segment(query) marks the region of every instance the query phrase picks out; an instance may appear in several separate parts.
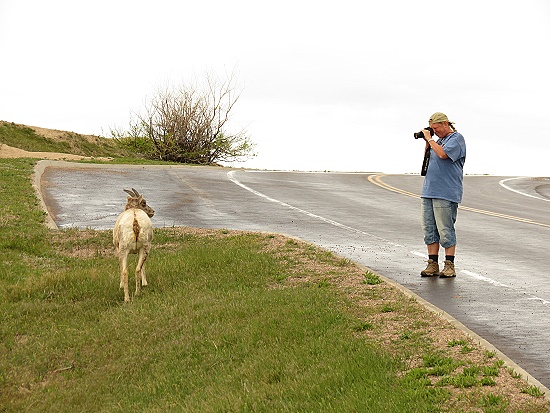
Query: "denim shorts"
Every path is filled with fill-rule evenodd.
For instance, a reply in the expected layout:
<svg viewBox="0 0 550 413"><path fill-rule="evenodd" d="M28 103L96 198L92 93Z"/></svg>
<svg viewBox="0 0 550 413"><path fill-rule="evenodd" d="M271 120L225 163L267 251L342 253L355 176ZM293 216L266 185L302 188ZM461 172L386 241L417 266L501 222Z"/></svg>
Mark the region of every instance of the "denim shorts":
<svg viewBox="0 0 550 413"><path fill-rule="evenodd" d="M422 212L422 227L424 235L424 241L426 245L438 243L444 248L448 248L456 245L456 235L454 225L456 221L458 207L458 203L442 199L428 198L422 198L421 210Z"/></svg>

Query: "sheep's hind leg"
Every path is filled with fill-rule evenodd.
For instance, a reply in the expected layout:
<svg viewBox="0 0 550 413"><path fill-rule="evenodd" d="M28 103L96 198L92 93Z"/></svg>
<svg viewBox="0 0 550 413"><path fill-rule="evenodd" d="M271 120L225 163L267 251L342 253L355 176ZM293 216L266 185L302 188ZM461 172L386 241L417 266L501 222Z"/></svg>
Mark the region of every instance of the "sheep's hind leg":
<svg viewBox="0 0 550 413"><path fill-rule="evenodd" d="M141 285L143 286L147 286L147 282L145 274L145 263L143 263L141 271Z"/></svg>
<svg viewBox="0 0 550 413"><path fill-rule="evenodd" d="M145 262L147 258L149 253L149 249L146 248L144 251L144 256L143 261L141 267L141 285L143 286L147 286L146 274L145 271Z"/></svg>
<svg viewBox="0 0 550 413"><path fill-rule="evenodd" d="M138 262L136 266L135 274L136 288L135 295L139 295L141 287L141 285L146 286L147 282L145 276L145 261L148 255L148 251L142 250L139 251ZM141 277L141 282L139 281Z"/></svg>
<svg viewBox="0 0 550 413"><path fill-rule="evenodd" d="M125 254L120 258L121 273L120 288L124 288L124 300L125 302L129 302L130 300L128 282L128 256L129 255Z"/></svg>

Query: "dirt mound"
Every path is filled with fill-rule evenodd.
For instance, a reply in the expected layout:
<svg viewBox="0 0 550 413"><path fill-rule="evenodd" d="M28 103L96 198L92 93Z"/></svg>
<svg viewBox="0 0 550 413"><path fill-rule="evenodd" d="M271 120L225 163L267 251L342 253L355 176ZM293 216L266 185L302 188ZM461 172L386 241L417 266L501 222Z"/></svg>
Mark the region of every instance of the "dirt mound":
<svg viewBox="0 0 550 413"><path fill-rule="evenodd" d="M93 159L105 161L113 158L101 157L95 157L55 152L33 152L10 146L6 144L0 143L0 158L35 158L53 160L91 160ZM66 141L66 136L69 132L32 126L22 125L17 125L32 129L39 135L43 136L53 141ZM97 143L100 138L93 135L79 135L93 143Z"/></svg>
<svg viewBox="0 0 550 413"><path fill-rule="evenodd" d="M0 149L0 158L34 158L54 160L74 160L93 159L108 160L111 158L96 158L70 154L65 153L45 152L31 152L27 151L17 148L9 146L5 144L1 144Z"/></svg>

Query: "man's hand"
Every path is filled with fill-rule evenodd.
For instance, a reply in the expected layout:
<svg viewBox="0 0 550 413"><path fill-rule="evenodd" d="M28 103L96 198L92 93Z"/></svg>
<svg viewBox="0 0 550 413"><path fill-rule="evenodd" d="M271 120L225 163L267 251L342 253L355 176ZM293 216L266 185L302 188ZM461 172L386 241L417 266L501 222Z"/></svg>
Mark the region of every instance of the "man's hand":
<svg viewBox="0 0 550 413"><path fill-rule="evenodd" d="M422 132L423 132L425 141L428 142L428 140L432 138L432 137L429 131L425 129L423 129Z"/></svg>

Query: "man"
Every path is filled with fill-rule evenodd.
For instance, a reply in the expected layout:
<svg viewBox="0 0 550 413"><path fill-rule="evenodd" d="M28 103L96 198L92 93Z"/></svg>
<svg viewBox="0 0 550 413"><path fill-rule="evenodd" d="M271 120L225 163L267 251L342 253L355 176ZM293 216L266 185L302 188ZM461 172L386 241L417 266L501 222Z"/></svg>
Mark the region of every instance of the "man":
<svg viewBox="0 0 550 413"><path fill-rule="evenodd" d="M463 170L466 154L466 146L464 138L454 127L445 114L437 112L430 117L429 124L438 139L434 139L426 128L422 131L426 142L426 151L429 151L429 161L426 173L421 196L422 224L424 235L424 241L427 246L429 259L426 269L421 272L421 276L426 277L438 276L442 278L456 277L455 266L456 235L455 228L458 206L462 199L463 189ZM440 244L445 250L444 270L439 271L439 254Z"/></svg>

